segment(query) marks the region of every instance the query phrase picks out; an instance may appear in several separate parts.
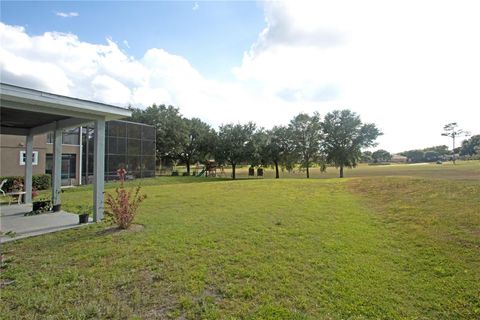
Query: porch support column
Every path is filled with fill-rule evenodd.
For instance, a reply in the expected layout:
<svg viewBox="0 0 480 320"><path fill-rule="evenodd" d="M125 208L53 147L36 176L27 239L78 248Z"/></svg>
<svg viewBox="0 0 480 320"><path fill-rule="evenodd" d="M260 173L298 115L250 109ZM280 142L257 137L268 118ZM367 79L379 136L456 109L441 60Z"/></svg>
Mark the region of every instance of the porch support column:
<svg viewBox="0 0 480 320"><path fill-rule="evenodd" d="M53 160L52 183L52 203L54 212L61 210L61 203L60 199L61 187L61 172L62 150L62 129L59 129L58 129L57 125L53 133Z"/></svg>
<svg viewBox="0 0 480 320"><path fill-rule="evenodd" d="M94 207L94 222L101 221L103 217L104 205L104 170L105 148L105 120L104 119L95 121L94 142L94 197L93 201Z"/></svg>
<svg viewBox="0 0 480 320"><path fill-rule="evenodd" d="M33 152L33 136L34 135L30 134L26 136L26 149L25 156L26 154L25 166L24 187L26 192L24 198L25 204L31 204L32 202L32 180Z"/></svg>

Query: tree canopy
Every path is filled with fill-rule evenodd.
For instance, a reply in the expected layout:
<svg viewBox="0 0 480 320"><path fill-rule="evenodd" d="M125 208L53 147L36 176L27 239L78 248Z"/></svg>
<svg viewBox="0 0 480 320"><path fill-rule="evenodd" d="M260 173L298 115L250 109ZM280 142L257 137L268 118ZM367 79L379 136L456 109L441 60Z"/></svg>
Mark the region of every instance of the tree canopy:
<svg viewBox="0 0 480 320"><path fill-rule="evenodd" d="M452 140L452 145L453 155L452 160L454 164L456 159L455 156L455 145L456 139L457 137L469 135L469 133L459 128L458 124L455 122L451 122L453 123L446 124L443 129L444 130L442 134L440 135L450 137Z"/></svg>
<svg viewBox="0 0 480 320"><path fill-rule="evenodd" d="M373 124L363 124L357 114L349 110L337 110L327 114L324 119L322 126L324 136L324 140L323 144L327 162L340 169L339 175L341 179L344 175L343 171L344 167L355 167L361 158L362 154L361 149L371 147L376 145L375 140L382 134L378 128Z"/></svg>
<svg viewBox="0 0 480 320"><path fill-rule="evenodd" d="M372 157L373 161L377 163L380 162L388 162L391 160L392 156L388 151L381 149L379 149L372 153Z"/></svg>
<svg viewBox="0 0 480 320"><path fill-rule="evenodd" d="M279 176L279 166L283 165L287 167L290 162L290 158L293 151L293 146L289 135L289 131L287 127L281 126L276 126L271 129L265 132L263 142L260 149L261 149L260 154L261 154L262 164L267 165L273 165L275 168L275 176L278 180Z"/></svg>
<svg viewBox="0 0 480 320"><path fill-rule="evenodd" d="M254 151L255 153L255 147L253 141L253 136L256 129L256 124L250 122L244 125L240 124L227 124L220 127L218 132L218 136L215 153L215 159L220 163L229 163L232 167L232 179L236 179L236 165L244 161L248 161Z"/></svg>
<svg viewBox="0 0 480 320"><path fill-rule="evenodd" d="M178 109L170 105L169 106L152 104L153 105L144 109L130 108L132 115L128 120L153 125L156 129L156 144L157 162L176 159L181 152L182 146L185 145L187 136L188 129L184 120Z"/></svg>
<svg viewBox="0 0 480 320"><path fill-rule="evenodd" d="M463 141L461 146L460 155L468 155L466 156L480 155L480 135L474 135L470 137L470 138Z"/></svg>
<svg viewBox="0 0 480 320"><path fill-rule="evenodd" d="M292 119L289 125L289 132L293 146L293 151L298 156L298 160L303 167L306 168L307 179L310 176L309 169L311 165L319 161L321 157L320 148L320 144L322 139L321 122L320 116L317 112L311 116L305 113L300 113Z"/></svg>
<svg viewBox="0 0 480 320"><path fill-rule="evenodd" d="M215 145L215 131L207 124L196 118L188 119L184 118L183 120L186 128L186 134L179 149L178 157L184 162L187 168L187 172L190 176L190 165L195 162L206 160L206 158L209 154L213 154Z"/></svg>

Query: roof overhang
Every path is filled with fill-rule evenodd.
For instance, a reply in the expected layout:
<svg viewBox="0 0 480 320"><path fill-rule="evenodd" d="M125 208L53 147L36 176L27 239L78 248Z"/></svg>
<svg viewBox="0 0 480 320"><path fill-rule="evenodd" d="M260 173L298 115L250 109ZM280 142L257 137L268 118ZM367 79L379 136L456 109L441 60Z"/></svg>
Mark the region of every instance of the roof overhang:
<svg viewBox="0 0 480 320"><path fill-rule="evenodd" d="M97 120L115 120L131 116L130 110L116 106L85 100L54 94L8 84L0 83L1 133L22 135L47 133L54 130L75 127Z"/></svg>

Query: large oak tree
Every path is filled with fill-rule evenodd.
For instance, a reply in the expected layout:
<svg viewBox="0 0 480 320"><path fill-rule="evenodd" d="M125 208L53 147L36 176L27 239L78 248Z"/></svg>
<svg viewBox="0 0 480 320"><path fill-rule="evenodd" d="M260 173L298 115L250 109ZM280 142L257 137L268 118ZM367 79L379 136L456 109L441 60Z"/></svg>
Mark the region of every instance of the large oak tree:
<svg viewBox="0 0 480 320"><path fill-rule="evenodd" d="M309 169L311 165L319 161L321 155L320 152L320 144L322 139L321 122L319 114L315 113L311 116L304 113L300 113L291 120L289 126L289 133L294 147L294 151L297 155L302 167L306 168L307 179L310 176Z"/></svg>
<svg viewBox="0 0 480 320"><path fill-rule="evenodd" d="M181 143L178 156L185 164L187 169L187 172L190 176L190 165L195 162L205 160L208 155L214 151L215 135L215 131L206 123L197 118L189 119L185 118L183 119L186 129L185 136Z"/></svg>
<svg viewBox="0 0 480 320"><path fill-rule="evenodd" d="M295 161L292 158L294 154L294 146L292 142L290 132L288 128L284 126L276 126L265 132L262 142L260 154L261 154L262 164L269 165L273 165L275 169L275 177L279 179L279 166L283 166L287 167L291 163Z"/></svg>
<svg viewBox="0 0 480 320"><path fill-rule="evenodd" d="M250 160L255 151L254 138L254 134L256 130L256 125L250 121L248 124L228 124L224 125L219 128L215 154L216 161L220 163L228 163L232 168L232 179L236 179L236 164Z"/></svg>
<svg viewBox="0 0 480 320"><path fill-rule="evenodd" d="M376 145L375 140L382 134L375 124L363 124L357 114L349 110L336 110L326 115L322 124L322 130L324 135L323 146L326 157L326 161L331 164L340 169L339 177L343 179L344 173L344 167L355 167L360 159L362 155L361 149L371 147Z"/></svg>

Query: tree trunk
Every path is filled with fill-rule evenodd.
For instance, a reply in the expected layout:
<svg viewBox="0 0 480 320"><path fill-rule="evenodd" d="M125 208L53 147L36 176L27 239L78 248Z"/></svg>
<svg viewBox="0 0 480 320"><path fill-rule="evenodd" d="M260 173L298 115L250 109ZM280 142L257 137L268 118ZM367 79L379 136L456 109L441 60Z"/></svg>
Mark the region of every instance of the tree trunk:
<svg viewBox="0 0 480 320"><path fill-rule="evenodd" d="M306 168L307 178L309 178L309 168L308 163Z"/></svg>
<svg viewBox="0 0 480 320"><path fill-rule="evenodd" d="M236 178L235 170L236 166L236 164L232 164L232 179L235 180Z"/></svg>
<svg viewBox="0 0 480 320"><path fill-rule="evenodd" d="M453 162L454 166L456 164L455 153L455 136L453 136L453 147L452 152L453 150L453 155L452 160L453 158Z"/></svg>
<svg viewBox="0 0 480 320"><path fill-rule="evenodd" d="M279 173L278 162L276 161L274 162L275 166L276 174L276 179L280 178L279 177Z"/></svg>
<svg viewBox="0 0 480 320"><path fill-rule="evenodd" d="M188 160L187 159L186 164L187 172L190 177L190 161Z"/></svg>
<svg viewBox="0 0 480 320"><path fill-rule="evenodd" d="M344 169L343 165L341 166L340 167L340 176L338 177L343 178L344 176L344 170L342 169Z"/></svg>

